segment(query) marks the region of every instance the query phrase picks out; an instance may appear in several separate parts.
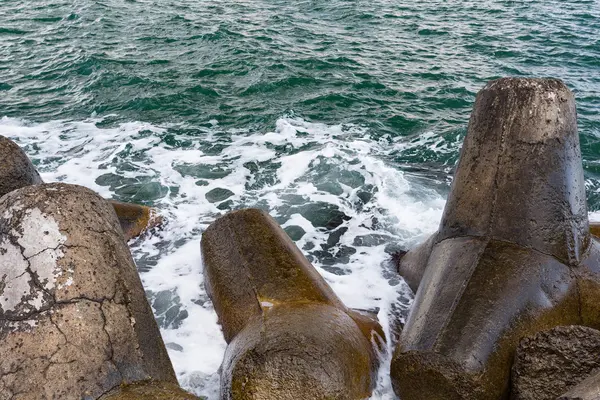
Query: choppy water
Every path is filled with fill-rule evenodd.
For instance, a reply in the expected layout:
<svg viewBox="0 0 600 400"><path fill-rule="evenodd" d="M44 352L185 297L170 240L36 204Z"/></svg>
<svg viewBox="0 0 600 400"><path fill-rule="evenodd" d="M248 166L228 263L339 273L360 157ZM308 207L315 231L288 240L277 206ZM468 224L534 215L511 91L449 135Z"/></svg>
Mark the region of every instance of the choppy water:
<svg viewBox="0 0 600 400"><path fill-rule="evenodd" d="M392 302L408 308L411 294L391 272L388 259L393 249L410 247L437 227L476 91L491 79L507 75L559 77L576 93L590 211L600 211L600 3L596 1L391 1L173 0L0 0L0 132L23 145L47 181L60 180L85 185L108 197L157 206L169 222L160 234L133 243L133 252L182 385L200 394L216 400L219 366L225 345L203 285L199 240L206 226L226 210L250 206L265 208L278 219L349 307L381 309L379 316L385 326ZM393 399L384 363L382 378L373 399Z"/></svg>

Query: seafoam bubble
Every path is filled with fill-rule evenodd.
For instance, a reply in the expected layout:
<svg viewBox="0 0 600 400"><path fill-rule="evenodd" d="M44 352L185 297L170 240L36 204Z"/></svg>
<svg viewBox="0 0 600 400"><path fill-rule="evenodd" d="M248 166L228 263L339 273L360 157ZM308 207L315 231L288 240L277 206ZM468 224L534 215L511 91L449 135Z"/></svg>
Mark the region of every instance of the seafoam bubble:
<svg viewBox="0 0 600 400"><path fill-rule="evenodd" d="M186 135L184 126L162 126L133 122L107 128L96 126L100 119L81 121L53 121L37 124L10 118L0 119L0 133L18 141L38 164L45 181L61 180L90 187L105 196L127 201L146 201L156 206L168 222L161 232L133 243L133 253L151 301L158 293L172 293L171 298L179 304L172 311L187 314L176 325L162 326L161 330L179 378L184 386L209 399L218 399L218 371L226 345L204 287L199 243L203 231L215 218L233 208L256 207L268 210L291 235L296 235L296 242L348 307L378 311L385 330L393 308L407 311L412 295L401 279L395 275L389 262L389 254L393 249L411 247L437 228L445 201L435 189L417 182L397 168L391 156L421 146L433 151L448 152L457 150L431 132L408 140L371 138L368 129L353 125L327 125L286 117L277 120L273 131L221 130L217 123L202 129L203 134ZM373 399L382 400L393 399L393 392L385 373L391 351L383 353L383 368Z"/></svg>

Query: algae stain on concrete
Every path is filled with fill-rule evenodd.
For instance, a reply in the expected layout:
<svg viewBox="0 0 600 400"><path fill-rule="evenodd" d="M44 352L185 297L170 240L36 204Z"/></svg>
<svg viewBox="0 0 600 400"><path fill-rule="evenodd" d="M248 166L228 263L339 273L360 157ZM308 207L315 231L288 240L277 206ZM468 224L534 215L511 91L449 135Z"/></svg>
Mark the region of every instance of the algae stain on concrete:
<svg viewBox="0 0 600 400"><path fill-rule="evenodd" d="M41 309L44 304L44 291L50 291L55 289L57 278L62 275L62 270L57 263L64 254L61 249L68 238L60 232L58 223L50 216L43 214L37 207L25 211L19 222L13 228L8 235L0 239L0 307L3 312L11 312L21 308L36 311ZM17 206L6 211L3 216L5 220L11 221L15 211L22 211ZM72 283L72 279L66 280Z"/></svg>

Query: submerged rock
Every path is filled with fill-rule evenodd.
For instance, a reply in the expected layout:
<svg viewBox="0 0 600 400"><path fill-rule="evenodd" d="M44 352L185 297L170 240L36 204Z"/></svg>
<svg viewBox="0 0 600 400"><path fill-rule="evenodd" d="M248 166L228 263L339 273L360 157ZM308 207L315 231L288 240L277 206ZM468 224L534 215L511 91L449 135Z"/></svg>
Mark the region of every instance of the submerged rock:
<svg viewBox="0 0 600 400"><path fill-rule="evenodd" d="M234 195L235 194L231 191L227 189L223 188L216 188L206 193L205 197L210 203L214 203L219 202L225 200Z"/></svg>
<svg viewBox="0 0 600 400"><path fill-rule="evenodd" d="M221 383L221 399L245 400L344 399L362 399L369 396L376 382L377 356L372 344L384 335L378 323L369 317L347 309L287 235L266 212L255 209L246 209L230 213L214 222L202 235L202 251L206 286L219 318L228 345L222 366Z"/></svg>
<svg viewBox="0 0 600 400"><path fill-rule="evenodd" d="M135 204L119 202L110 199L110 203L115 211L125 238L127 240L137 237L150 229L154 228L161 225L163 221L162 217L157 214L155 209L145 206Z"/></svg>
<svg viewBox="0 0 600 400"><path fill-rule="evenodd" d="M600 367L600 331L591 328L580 326L561 326L556 328L536 334L532 337L523 339L517 348L514 364L512 370L511 389L511 398L515 400L554 400L558 393L563 393L572 388L584 379L592 372Z"/></svg>
<svg viewBox="0 0 600 400"><path fill-rule="evenodd" d="M126 245L114 211L107 202L89 189L67 184L41 184L12 191L0 199L0 371L0 398L63 399L95 399L121 384L152 379L177 385L176 378L130 253Z"/></svg>
<svg viewBox="0 0 600 400"><path fill-rule="evenodd" d="M316 228L322 227L331 230L336 229L346 221L350 220L350 217L340 210L338 206L324 202L313 203L305 204L293 209L298 212L312 224Z"/></svg>
<svg viewBox="0 0 600 400"><path fill-rule="evenodd" d="M188 316L188 312L182 305L179 296L177 296L174 290L165 290L155 293L147 290L147 296L154 310L154 314L159 327L167 329L177 329Z"/></svg>
<svg viewBox="0 0 600 400"><path fill-rule="evenodd" d="M285 231L290 237L293 241L297 241L301 239L306 233L304 229L300 226L292 225L293 226L289 226L284 229Z"/></svg>
<svg viewBox="0 0 600 400"><path fill-rule="evenodd" d="M401 270L416 271L410 279L411 286L418 287L414 303L392 360L391 373L394 390L404 400L501 399L508 395L510 370L515 350L520 339L559 325L584 325L597 328L600 324L600 254L598 242L590 238L574 98L570 91L559 80L507 78L491 82L478 94L450 193L438 231L430 241L401 258ZM418 271L425 265L420 286Z"/></svg>

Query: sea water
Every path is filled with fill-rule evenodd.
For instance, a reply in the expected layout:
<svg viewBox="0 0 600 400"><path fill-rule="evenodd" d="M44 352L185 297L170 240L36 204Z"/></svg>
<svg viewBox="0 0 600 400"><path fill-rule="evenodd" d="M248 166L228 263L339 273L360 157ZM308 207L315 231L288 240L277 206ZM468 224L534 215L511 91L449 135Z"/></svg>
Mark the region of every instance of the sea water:
<svg viewBox="0 0 600 400"><path fill-rule="evenodd" d="M181 385L209 399L218 399L218 370L226 346L203 284L200 242L203 230L224 212L244 207L263 208L275 217L348 307L374 311L389 334L390 318L405 318L413 295L394 271L390 255L418 244L437 229L476 93L488 80L507 75L561 77L576 94L589 209L597 220L600 201L600 4L596 1L349 1L217 0L213 1L137 0L122 1L0 0L0 134L16 140L33 160L45 181L62 181L86 186L106 197L155 206L166 221L164 228L129 243ZM378 385L372 399L394 399L388 376L390 351L383 354Z"/></svg>

